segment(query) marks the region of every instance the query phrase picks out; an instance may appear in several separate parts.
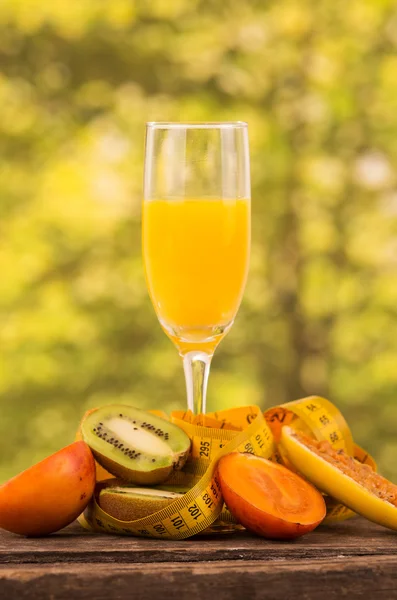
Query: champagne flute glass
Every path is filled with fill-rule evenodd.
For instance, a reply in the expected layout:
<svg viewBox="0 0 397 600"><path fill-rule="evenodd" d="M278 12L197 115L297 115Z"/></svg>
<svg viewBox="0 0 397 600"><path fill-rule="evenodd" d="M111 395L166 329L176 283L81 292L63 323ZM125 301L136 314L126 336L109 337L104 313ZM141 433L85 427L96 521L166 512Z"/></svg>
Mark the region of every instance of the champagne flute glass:
<svg viewBox="0 0 397 600"><path fill-rule="evenodd" d="M143 216L143 254L148 291L162 328L176 346L183 360L186 382L188 408L195 414L205 413L207 384L211 359L216 347L232 326L241 301L247 277L250 249L250 184L248 131L247 124L241 122L194 123L151 122L147 124L145 154Z"/></svg>

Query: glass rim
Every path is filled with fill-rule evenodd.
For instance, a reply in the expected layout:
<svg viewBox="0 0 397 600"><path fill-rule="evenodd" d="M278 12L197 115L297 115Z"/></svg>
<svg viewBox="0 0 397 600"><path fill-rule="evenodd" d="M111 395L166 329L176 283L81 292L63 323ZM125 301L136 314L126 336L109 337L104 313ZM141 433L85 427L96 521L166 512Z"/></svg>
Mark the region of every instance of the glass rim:
<svg viewBox="0 0 397 600"><path fill-rule="evenodd" d="M230 121L208 122L173 122L151 121L146 123L146 128L161 129L229 129L246 128L248 127L248 123L244 121Z"/></svg>

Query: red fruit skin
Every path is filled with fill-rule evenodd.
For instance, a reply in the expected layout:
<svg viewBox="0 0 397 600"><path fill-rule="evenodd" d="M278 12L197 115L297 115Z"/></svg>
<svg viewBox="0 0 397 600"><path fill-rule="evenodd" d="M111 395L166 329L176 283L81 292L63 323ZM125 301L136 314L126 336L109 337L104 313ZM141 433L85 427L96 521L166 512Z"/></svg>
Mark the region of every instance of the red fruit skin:
<svg viewBox="0 0 397 600"><path fill-rule="evenodd" d="M66 447L33 466L11 479L0 487L0 527L14 533L29 536L42 536L55 532L73 522L83 511L87 505L93 493L95 484L95 462L90 449L84 441L78 441Z"/></svg>
<svg viewBox="0 0 397 600"><path fill-rule="evenodd" d="M237 521L251 531L262 537L282 540L293 539L305 534L313 530L321 523L322 519L315 523L307 524L294 523L281 519L255 507L239 494L229 487L219 471L218 470L222 493L225 502L228 508Z"/></svg>

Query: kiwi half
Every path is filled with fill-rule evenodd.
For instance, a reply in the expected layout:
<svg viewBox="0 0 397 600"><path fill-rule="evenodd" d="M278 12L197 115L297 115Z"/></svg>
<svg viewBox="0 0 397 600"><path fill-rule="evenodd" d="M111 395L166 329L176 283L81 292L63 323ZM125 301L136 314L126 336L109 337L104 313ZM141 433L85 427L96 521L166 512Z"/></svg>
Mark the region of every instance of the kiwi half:
<svg viewBox="0 0 397 600"><path fill-rule="evenodd" d="M110 485L100 490L97 500L100 507L111 516L121 521L130 521L142 518L160 510L184 494L175 492L149 488L132 487L127 484L119 483L114 485Z"/></svg>
<svg viewBox="0 0 397 600"><path fill-rule="evenodd" d="M96 483L95 495L98 505L108 514L121 521L131 521L148 516L164 508L175 500L185 495L191 488L183 486L160 485L153 488L135 486L117 478L112 478ZM209 527L196 536L235 532L246 529L235 521L225 507L215 522ZM227 516L226 522L224 522L226 512Z"/></svg>
<svg viewBox="0 0 397 600"><path fill-rule="evenodd" d="M90 447L97 461L109 472L125 481L143 485L151 485L165 481L174 469L181 469L186 461L190 450L190 439L183 430L166 420L136 408L126 405L109 405L97 409L88 414L81 423L81 431L83 439Z"/></svg>

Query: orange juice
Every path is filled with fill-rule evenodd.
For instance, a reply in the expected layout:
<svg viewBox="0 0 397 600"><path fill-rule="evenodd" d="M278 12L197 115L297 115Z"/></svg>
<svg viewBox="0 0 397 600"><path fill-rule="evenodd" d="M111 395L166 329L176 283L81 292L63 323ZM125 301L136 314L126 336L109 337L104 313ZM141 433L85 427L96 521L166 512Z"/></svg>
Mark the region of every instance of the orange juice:
<svg viewBox="0 0 397 600"><path fill-rule="evenodd" d="M246 199L154 199L143 202L143 251L147 282L150 296L163 329L181 349L186 344L192 349L204 344L214 347L231 326L241 301L248 270L250 246L250 201Z"/></svg>

